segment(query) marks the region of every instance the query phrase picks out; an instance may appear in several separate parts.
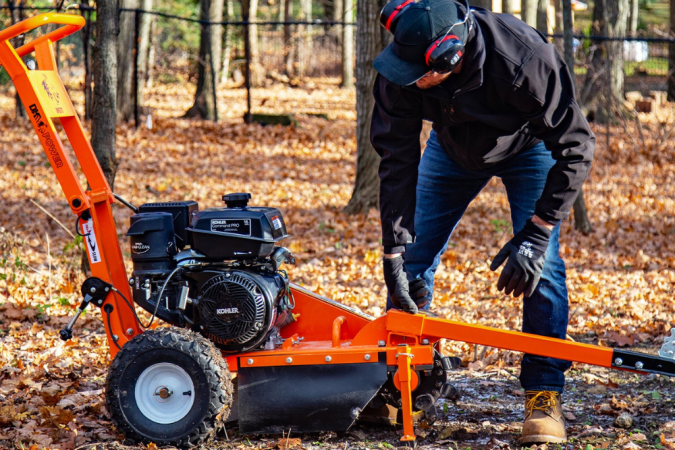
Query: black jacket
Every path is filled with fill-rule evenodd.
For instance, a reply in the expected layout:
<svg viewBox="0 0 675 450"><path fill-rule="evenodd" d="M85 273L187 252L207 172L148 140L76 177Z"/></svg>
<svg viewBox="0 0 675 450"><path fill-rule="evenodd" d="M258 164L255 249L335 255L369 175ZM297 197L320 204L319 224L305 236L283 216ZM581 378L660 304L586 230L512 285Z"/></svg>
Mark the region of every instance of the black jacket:
<svg viewBox="0 0 675 450"><path fill-rule="evenodd" d="M479 170L493 166L542 141L556 161L549 173L543 192L535 207L535 214L553 225L566 218L589 171L595 146L595 137L575 100L571 77L561 54L538 32L513 16L477 8L473 11L474 27L468 40L461 73L452 75L439 86L425 90L413 86L399 87L378 74L374 88L375 105L371 126L371 142L381 158L379 174L381 180L380 203L384 247L386 252L403 251L405 244L414 242L414 217L418 168L421 152L419 139L423 120L431 121L440 143L452 160L466 169Z"/></svg>

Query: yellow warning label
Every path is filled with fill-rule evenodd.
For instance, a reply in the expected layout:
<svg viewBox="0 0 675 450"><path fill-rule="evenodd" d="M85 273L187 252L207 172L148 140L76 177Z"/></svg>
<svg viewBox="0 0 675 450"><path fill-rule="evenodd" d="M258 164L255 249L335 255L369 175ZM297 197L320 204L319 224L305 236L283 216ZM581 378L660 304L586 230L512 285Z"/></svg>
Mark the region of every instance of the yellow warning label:
<svg viewBox="0 0 675 450"><path fill-rule="evenodd" d="M41 105L45 113L50 117L63 117L76 115L75 114L72 104L57 73L53 71L28 71L29 79L36 92Z"/></svg>

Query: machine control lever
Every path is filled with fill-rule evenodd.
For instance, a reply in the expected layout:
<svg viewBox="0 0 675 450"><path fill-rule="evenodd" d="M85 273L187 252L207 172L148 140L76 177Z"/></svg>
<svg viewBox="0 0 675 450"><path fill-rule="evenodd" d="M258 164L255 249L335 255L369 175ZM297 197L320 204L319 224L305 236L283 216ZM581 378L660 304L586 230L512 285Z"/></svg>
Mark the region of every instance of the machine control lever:
<svg viewBox="0 0 675 450"><path fill-rule="evenodd" d="M91 302L98 306L102 306L105 298L111 290L112 285L96 277L89 277L82 285L81 290L83 297L82 302L78 308L76 313L65 328L61 329L59 333L62 340L65 341L72 339L73 335L72 331L75 324L78 319Z"/></svg>

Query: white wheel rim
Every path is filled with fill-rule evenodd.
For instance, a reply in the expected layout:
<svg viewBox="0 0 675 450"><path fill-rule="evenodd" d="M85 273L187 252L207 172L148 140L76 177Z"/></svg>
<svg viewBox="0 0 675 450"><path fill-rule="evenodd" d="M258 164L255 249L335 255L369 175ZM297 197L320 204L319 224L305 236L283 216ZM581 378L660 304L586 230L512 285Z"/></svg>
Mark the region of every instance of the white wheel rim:
<svg viewBox="0 0 675 450"><path fill-rule="evenodd" d="M193 407L195 392L192 380L186 371L179 366L171 363L157 363L145 369L138 379L135 389L135 397L137 406L146 417L154 422L161 424L169 424L177 422L185 417Z"/></svg>

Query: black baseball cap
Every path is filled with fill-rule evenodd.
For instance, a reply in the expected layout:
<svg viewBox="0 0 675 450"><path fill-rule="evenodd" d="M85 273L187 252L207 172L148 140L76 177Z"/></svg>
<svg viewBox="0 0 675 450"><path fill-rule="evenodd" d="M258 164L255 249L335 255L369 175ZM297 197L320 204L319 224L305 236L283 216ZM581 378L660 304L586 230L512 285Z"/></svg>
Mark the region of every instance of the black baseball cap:
<svg viewBox="0 0 675 450"><path fill-rule="evenodd" d="M395 31L393 42L384 49L375 59L373 65L378 72L390 81L399 85L409 85L414 83L432 69L425 63L425 55L429 47L435 39L442 37L449 28L464 20L464 9L458 4L451 0L422 0L407 7L401 11ZM469 22L454 26L451 32L465 42L468 34Z"/></svg>

